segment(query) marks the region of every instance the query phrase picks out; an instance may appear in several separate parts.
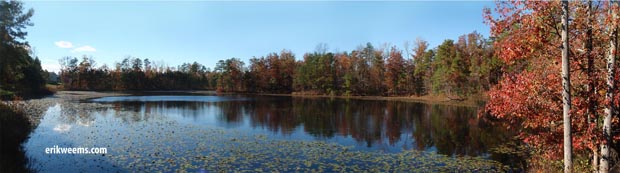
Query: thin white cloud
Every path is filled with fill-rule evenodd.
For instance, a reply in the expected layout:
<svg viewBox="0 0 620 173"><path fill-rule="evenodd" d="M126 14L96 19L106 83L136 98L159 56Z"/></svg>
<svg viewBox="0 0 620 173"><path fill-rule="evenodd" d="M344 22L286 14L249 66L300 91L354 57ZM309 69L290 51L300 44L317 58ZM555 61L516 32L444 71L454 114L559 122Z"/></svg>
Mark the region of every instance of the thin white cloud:
<svg viewBox="0 0 620 173"><path fill-rule="evenodd" d="M96 49L90 46L87 45L85 46L78 47L72 50L71 52L95 52L96 50Z"/></svg>
<svg viewBox="0 0 620 173"><path fill-rule="evenodd" d="M61 48L73 48L73 44L71 42L65 41L58 41L54 43L56 44L55 45Z"/></svg>

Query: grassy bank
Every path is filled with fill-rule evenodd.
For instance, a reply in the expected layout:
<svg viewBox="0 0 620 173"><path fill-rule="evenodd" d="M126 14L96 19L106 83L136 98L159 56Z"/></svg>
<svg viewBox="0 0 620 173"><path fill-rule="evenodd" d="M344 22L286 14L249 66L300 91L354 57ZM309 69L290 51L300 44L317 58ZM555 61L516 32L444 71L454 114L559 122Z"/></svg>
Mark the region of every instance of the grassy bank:
<svg viewBox="0 0 620 173"><path fill-rule="evenodd" d="M52 95L60 88L56 85L47 85L46 87L33 91L27 92L23 92L9 91L0 89L0 100L14 100L29 99L33 99L42 98L46 96Z"/></svg>
<svg viewBox="0 0 620 173"><path fill-rule="evenodd" d="M280 94L258 93L253 93L257 95L282 96L286 96L308 98L332 98L351 99L374 100L396 101L411 102L434 104L450 105L457 106L462 106L477 107L488 100L488 97L484 94L473 95L466 98L462 100L454 100L445 95L435 95L413 96L342 96L324 95L318 94L296 93L295 92L291 94Z"/></svg>
<svg viewBox="0 0 620 173"><path fill-rule="evenodd" d="M157 94L166 93L182 93L203 95L222 94L245 94L254 95L277 96L285 96L307 98L330 98L351 99L374 100L399 101L408 102L415 102L433 104L476 107L480 106L489 99L485 93L469 96L461 100L456 100L452 99L446 95L435 95L413 96L349 96L329 95L309 93L294 92L290 94L255 93L233 92L218 92L210 90L156 90L134 91L111 91L107 92L97 91L64 91L58 90L57 96L65 98L82 99L86 99L100 97L139 94L144 94L153 93Z"/></svg>

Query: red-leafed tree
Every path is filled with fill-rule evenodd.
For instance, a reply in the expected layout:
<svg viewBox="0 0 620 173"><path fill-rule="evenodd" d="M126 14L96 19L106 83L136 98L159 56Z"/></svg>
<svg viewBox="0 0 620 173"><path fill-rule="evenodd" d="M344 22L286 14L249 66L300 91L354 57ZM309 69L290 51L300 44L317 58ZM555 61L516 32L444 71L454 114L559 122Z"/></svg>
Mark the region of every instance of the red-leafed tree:
<svg viewBox="0 0 620 173"><path fill-rule="evenodd" d="M491 34L494 39L494 53L508 65L504 68L505 74L499 84L489 91L490 99L486 107L490 114L505 121L508 127L519 130L522 140L537 149L543 158L560 160L563 135L562 103L561 64L561 48L568 48L570 74L572 137L573 154L591 153L593 168L598 164L599 145L602 141L603 131L603 108L617 106L617 102L609 102L613 97L604 100L606 93L612 94L619 92L613 87L607 87L604 83L606 75L616 76L611 72L618 70L606 63L606 57L615 57L617 52L609 50L614 46L615 34L609 34L617 25L607 10L616 10L615 4L611 9L608 2L570 2L568 10L569 19L567 34L571 36L567 46L562 46L561 31L562 5L557 1L498 1L494 13L489 9L485 10L486 21L491 27ZM611 132L609 140L618 135ZM609 129L613 129L617 124L610 124ZM612 139L603 144L613 144ZM608 122L617 122L617 117ZM611 83L618 82L615 77ZM613 70L607 71L608 66Z"/></svg>

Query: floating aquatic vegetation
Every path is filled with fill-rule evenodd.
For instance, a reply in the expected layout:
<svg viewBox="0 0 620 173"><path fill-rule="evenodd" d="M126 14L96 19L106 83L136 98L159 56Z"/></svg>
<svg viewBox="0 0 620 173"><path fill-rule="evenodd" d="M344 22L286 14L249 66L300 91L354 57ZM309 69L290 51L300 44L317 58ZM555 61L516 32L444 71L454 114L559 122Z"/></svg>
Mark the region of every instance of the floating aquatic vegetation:
<svg viewBox="0 0 620 173"><path fill-rule="evenodd" d="M181 127L166 128L159 132L163 137L145 135L131 146L127 146L127 153L119 152L109 158L117 165L124 165L125 169L133 171L186 171L193 172L203 170L210 172L227 171L274 172L280 171L323 172L355 172L365 170L373 172L429 172L442 171L475 172L501 171L506 168L500 163L477 157L451 157L429 152L410 150L399 153L387 153L360 151L351 150L352 146L347 146L319 141L292 141L271 139L263 135L244 135L232 130L225 130L213 127L198 127L185 126ZM176 129L174 135L167 129ZM184 141L197 141L197 143L188 143ZM169 126L175 123L164 123Z"/></svg>
<svg viewBox="0 0 620 173"><path fill-rule="evenodd" d="M479 157L453 157L425 151L411 150L395 153L389 153L355 150L354 147L325 141L291 140L279 139L261 133L254 134L239 130L203 125L184 124L154 112L148 113L131 110L116 109L96 103L86 103L62 101L59 106L54 107L42 122L40 131L45 131L46 126L52 128L61 123L75 124L81 122L90 122L89 126L74 126L69 130L61 134L34 133L48 136L35 136L27 148L33 149L30 153L38 154L37 149L49 147L45 140L36 140L44 137L58 145L65 147L108 147L108 153L104 155L56 155L44 157L38 156L40 165L53 165L59 162L67 164L77 162L76 166L85 166L74 169L78 171L86 171L94 166L106 171L151 172L169 172L173 171L184 172L195 172L199 171L216 172L349 172L367 171L372 172L503 172L506 168L501 163ZM54 167L38 166L43 170Z"/></svg>

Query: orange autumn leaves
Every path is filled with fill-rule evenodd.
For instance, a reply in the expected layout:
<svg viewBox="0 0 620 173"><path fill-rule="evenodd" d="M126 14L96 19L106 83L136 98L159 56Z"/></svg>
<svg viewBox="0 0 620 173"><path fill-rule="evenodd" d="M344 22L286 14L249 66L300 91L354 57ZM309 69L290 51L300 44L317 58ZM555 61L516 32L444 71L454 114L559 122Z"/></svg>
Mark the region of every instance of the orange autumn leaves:
<svg viewBox="0 0 620 173"><path fill-rule="evenodd" d="M499 1L493 12L489 9L485 10L485 20L491 27L491 34L494 39L495 54L509 65L504 69L506 73L498 85L489 91L490 99L486 107L488 112L498 118L505 120L508 127L519 130L521 138L529 145L536 147L548 158L559 159L561 155L562 141L562 108L560 66L561 41L559 33L561 29L559 24L561 15L560 2L554 1ZM594 2L591 10L587 7L587 2L570 2L570 10L569 34L572 101L573 106L571 110L573 144L574 152L579 153L583 151L595 151L600 143L602 117L603 115L606 71L605 60L609 39L607 32L608 26L616 26L609 19L606 12L609 7L605 2ZM616 115L613 126L617 128L618 122ZM587 44L594 45L588 48ZM612 134L617 138L618 134Z"/></svg>

